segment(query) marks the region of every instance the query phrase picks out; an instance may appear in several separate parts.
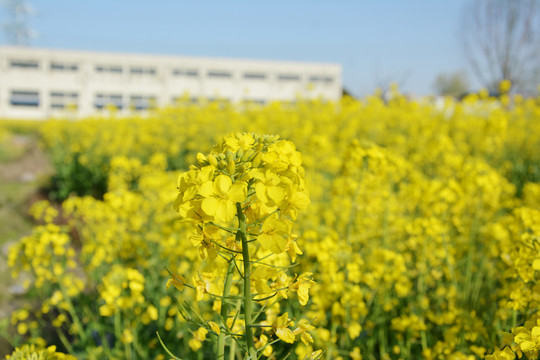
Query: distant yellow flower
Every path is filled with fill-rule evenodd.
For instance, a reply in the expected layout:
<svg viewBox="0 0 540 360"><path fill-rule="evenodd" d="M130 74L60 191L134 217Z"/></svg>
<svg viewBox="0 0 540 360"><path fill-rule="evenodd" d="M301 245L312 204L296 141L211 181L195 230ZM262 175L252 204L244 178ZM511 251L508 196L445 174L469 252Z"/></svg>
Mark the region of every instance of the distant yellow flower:
<svg viewBox="0 0 540 360"><path fill-rule="evenodd" d="M485 357L485 360L514 360L516 357L515 353L508 347L506 347L502 350L495 350L494 353Z"/></svg>
<svg viewBox="0 0 540 360"><path fill-rule="evenodd" d="M275 332L279 339L285 342L290 343L294 343L295 340L295 336L292 330L288 328L291 323L288 317L288 313L284 313L284 314L277 318L274 327Z"/></svg>
<svg viewBox="0 0 540 360"><path fill-rule="evenodd" d="M499 83L499 91L504 94L509 92L511 88L512 84L510 80L505 80L507 79L503 80Z"/></svg>
<svg viewBox="0 0 540 360"><path fill-rule="evenodd" d="M515 336L514 340L520 347L523 352L535 351L540 349L540 326L535 326L530 331L524 328L518 332Z"/></svg>
<svg viewBox="0 0 540 360"><path fill-rule="evenodd" d="M204 294L208 293L218 295L222 294L222 284L219 283L220 279L216 275L215 273L211 272L203 272L202 274L198 274L192 277L194 286L195 286L197 294L196 298L198 302L204 298Z"/></svg>
<svg viewBox="0 0 540 360"><path fill-rule="evenodd" d="M212 321L208 321L208 324L212 330L213 331L219 335L220 333L220 328L218 324Z"/></svg>
<svg viewBox="0 0 540 360"><path fill-rule="evenodd" d="M297 255L302 255L303 253L298 246L295 240L296 235L291 235L287 240L286 246L285 249L287 252L292 262L295 262L296 260Z"/></svg>
<svg viewBox="0 0 540 360"><path fill-rule="evenodd" d="M195 351L199 350L202 346L202 342L205 341L208 330L201 326L198 330L193 333L193 337L188 341L188 344L193 351Z"/></svg>
<svg viewBox="0 0 540 360"><path fill-rule="evenodd" d="M309 299L309 289L316 283L312 280L312 273L302 273L297 279L294 283L289 286L290 291L296 291L298 296L299 301L301 305L306 305Z"/></svg>
<svg viewBox="0 0 540 360"><path fill-rule="evenodd" d="M259 338L255 343L255 348L260 349L264 347L264 349L262 353L264 356L269 357L273 352L273 347L269 344L268 343L268 338L266 335L262 334Z"/></svg>
<svg viewBox="0 0 540 360"><path fill-rule="evenodd" d="M301 319L298 323L297 327L293 332L294 335L299 335L299 333L301 337L301 341L306 345L310 345L308 344L313 343L313 337L307 332L315 329L315 327L310 324L308 320L304 319Z"/></svg>
<svg viewBox="0 0 540 360"><path fill-rule="evenodd" d="M166 287L168 289L171 287L169 286L174 286L177 290L182 291L184 287L185 282L185 278L183 276L176 274L171 274L171 278L167 280Z"/></svg>
<svg viewBox="0 0 540 360"><path fill-rule="evenodd" d="M317 360L322 358L322 355L323 351L321 350L316 350L310 354L309 360Z"/></svg>
<svg viewBox="0 0 540 360"><path fill-rule="evenodd" d="M127 344L131 343L134 341L134 337L132 332L131 331L131 330L126 328L123 331L120 339L122 343Z"/></svg>

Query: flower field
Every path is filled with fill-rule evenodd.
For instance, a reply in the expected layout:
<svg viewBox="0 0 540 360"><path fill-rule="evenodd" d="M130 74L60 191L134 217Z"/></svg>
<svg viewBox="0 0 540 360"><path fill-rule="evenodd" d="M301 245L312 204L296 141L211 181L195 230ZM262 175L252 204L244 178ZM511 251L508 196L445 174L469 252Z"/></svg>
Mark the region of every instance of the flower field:
<svg viewBox="0 0 540 360"><path fill-rule="evenodd" d="M63 353L82 359L363 359L536 359L540 349L540 162L540 99L505 95L492 99L483 93L471 95L460 102L448 99L441 103L408 100L395 91L387 102L375 95L359 100L345 98L337 103L318 101L267 104L183 103L156 111L147 117L116 118L115 114L76 121L50 120L40 126L41 137L56 170L49 187L50 201L37 202L31 211L37 222L31 234L11 247L8 261L11 272L27 289L25 305L11 314L10 329L17 349L10 359L25 359L23 352L42 351L44 359L65 359Z"/></svg>

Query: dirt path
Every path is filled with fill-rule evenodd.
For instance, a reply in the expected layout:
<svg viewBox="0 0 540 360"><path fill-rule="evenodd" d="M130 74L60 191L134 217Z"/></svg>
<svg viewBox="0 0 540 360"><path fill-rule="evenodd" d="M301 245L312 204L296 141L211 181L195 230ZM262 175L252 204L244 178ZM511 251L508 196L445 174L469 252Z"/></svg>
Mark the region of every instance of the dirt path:
<svg viewBox="0 0 540 360"><path fill-rule="evenodd" d="M21 306L21 299L18 295L24 292L20 282L11 278L7 263L7 257L10 247L21 237L30 233L33 224L26 214L32 202L39 198L38 193L39 187L43 182L53 171L50 161L44 151L40 148L35 134L28 135L16 135L11 137L8 144L2 144L17 154L15 158L0 163L0 289L0 320L9 318L10 313L16 308ZM9 345L9 334L4 332L0 325L0 359L12 351Z"/></svg>
<svg viewBox="0 0 540 360"><path fill-rule="evenodd" d="M33 135L15 135L11 140L13 147L23 148L24 154L22 157L7 163L0 163L0 181L15 182L27 182L35 180L42 176L46 176L52 172L52 167L48 157L38 145L36 137Z"/></svg>

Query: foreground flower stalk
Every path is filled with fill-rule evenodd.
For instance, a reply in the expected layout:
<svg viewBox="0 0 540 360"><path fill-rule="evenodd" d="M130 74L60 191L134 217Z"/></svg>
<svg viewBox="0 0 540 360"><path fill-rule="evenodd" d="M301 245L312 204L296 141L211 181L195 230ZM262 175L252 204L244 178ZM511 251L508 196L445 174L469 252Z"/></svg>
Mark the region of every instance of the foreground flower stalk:
<svg viewBox="0 0 540 360"><path fill-rule="evenodd" d="M240 231L239 229L238 234L241 239L243 260L244 266L244 300L243 298L244 306L245 336L245 340L248 348L249 357L253 359L257 359L257 355L253 338L252 323L252 313L253 307L251 289L251 270L249 248L247 240L247 234L246 219L241 206L238 202L237 204L237 213Z"/></svg>
<svg viewBox="0 0 540 360"><path fill-rule="evenodd" d="M262 136L244 133L227 136L207 156L199 152L196 164L178 178L179 193L174 205L184 220L191 223L193 229L189 239L198 249L201 260L198 273L193 276L193 284L189 284L182 274L172 274L167 285L183 291L184 285L197 291L196 301L212 300L215 314L212 320L203 317L187 301L180 305L182 315L186 320L200 326L189 343L193 351L198 351L208 336L217 336L216 359L225 359L227 345L232 359L240 352L244 358L254 360L264 356L274 356L272 344L281 341L292 344L299 340L308 345L314 341L308 331L316 329L305 319L290 319L289 313L279 314L279 299L289 299L290 293L296 293L301 305L307 305L309 290L314 284L309 273L289 275L288 270L301 252L296 242L297 236L291 232L299 210L305 209L309 203L309 196L306 189L301 156L292 143L275 136ZM312 353L310 358L317 359L321 351Z"/></svg>

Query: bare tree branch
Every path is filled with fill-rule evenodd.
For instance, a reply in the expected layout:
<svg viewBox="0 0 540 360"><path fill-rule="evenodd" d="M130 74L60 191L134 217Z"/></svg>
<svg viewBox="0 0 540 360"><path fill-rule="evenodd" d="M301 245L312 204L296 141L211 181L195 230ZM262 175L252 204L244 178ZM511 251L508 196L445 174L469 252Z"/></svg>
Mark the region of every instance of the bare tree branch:
<svg viewBox="0 0 540 360"><path fill-rule="evenodd" d="M540 0L472 0L466 8L463 16L462 39L466 56L475 75L483 85L492 91L497 91L498 84L503 80L511 80L513 87L513 91L524 93L532 93L540 82Z"/></svg>

